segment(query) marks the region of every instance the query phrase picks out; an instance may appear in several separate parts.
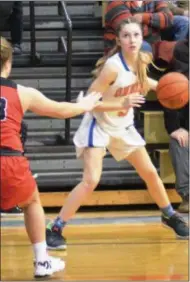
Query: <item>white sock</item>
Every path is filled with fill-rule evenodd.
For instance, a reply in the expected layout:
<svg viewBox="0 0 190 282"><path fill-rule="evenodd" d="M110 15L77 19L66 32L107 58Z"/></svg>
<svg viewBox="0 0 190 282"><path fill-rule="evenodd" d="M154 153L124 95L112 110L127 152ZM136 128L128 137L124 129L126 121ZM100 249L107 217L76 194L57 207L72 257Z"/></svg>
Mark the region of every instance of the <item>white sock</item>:
<svg viewBox="0 0 190 282"><path fill-rule="evenodd" d="M47 260L48 256L47 249L46 241L44 241L37 243L33 244L33 249L36 262L37 261L43 261Z"/></svg>

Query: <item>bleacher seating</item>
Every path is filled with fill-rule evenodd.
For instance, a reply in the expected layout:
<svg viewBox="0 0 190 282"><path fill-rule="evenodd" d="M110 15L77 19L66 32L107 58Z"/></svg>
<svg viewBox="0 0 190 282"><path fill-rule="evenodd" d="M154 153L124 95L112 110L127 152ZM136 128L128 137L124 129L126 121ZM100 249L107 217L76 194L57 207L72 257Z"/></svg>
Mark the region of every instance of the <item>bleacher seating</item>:
<svg viewBox="0 0 190 282"><path fill-rule="evenodd" d="M69 144L65 145L65 121L45 117L41 117L29 112L25 116L25 120L29 127L29 135L26 146L26 155L30 158L32 171L38 174L37 181L44 206L61 206L67 194L79 181L82 175L82 162L76 159L74 147L72 143L72 137L80 122L81 117L71 119L71 134ZM57 1L35 1L35 9L36 49L40 55L40 59L35 66L31 64L30 55L30 29L29 6L28 1L24 1L24 22L23 55L15 57L12 78L19 83L38 88L48 97L58 101L65 100L66 90L66 58L60 43L60 36L66 37L66 26L59 12ZM86 90L92 81L91 73L95 63L103 54L103 36L102 17L95 12L97 3L92 1L65 1L73 24L72 39L72 63L71 100L75 99L80 90ZM106 205L141 204L152 203L144 184L135 171L126 161L118 163L108 154L104 160L104 169L100 184L97 190L86 205ZM136 118L137 126L147 141L147 148L163 180L167 185L167 191L172 202L180 202L174 188L174 178L168 154L168 138L163 126L163 116L161 107L155 98L155 93L150 93L147 98L147 102L142 111L137 113ZM8 30L3 35L9 36Z"/></svg>

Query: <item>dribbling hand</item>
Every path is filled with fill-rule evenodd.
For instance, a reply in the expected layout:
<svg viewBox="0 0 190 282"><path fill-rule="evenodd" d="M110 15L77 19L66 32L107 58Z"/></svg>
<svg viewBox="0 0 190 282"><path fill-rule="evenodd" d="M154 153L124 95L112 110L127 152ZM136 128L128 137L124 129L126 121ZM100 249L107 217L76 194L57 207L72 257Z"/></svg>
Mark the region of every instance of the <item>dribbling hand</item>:
<svg viewBox="0 0 190 282"><path fill-rule="evenodd" d="M102 94L101 93L93 92L89 94L86 96L84 96L84 92L82 91L81 91L78 96L77 99L77 103L81 105L79 106L82 107L86 112L89 111L93 110L93 109L99 105L100 105L101 102L99 101L102 96Z"/></svg>
<svg viewBox="0 0 190 282"><path fill-rule="evenodd" d="M123 107L126 108L136 107L140 107L145 103L145 99L143 95L142 97L142 95L137 93L133 93L133 94L126 95L128 96L124 99L123 103Z"/></svg>

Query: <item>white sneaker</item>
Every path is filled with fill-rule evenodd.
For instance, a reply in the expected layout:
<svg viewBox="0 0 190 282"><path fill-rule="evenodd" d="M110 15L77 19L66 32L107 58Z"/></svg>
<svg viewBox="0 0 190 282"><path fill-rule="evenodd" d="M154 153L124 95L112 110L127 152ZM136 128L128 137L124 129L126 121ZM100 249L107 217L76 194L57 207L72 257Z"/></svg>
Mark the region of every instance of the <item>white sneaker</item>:
<svg viewBox="0 0 190 282"><path fill-rule="evenodd" d="M35 273L34 274L35 278L39 278L43 277L50 276L54 273L57 272L64 270L65 266L65 262L59 258L49 256L46 261L42 261L34 262L35 269Z"/></svg>

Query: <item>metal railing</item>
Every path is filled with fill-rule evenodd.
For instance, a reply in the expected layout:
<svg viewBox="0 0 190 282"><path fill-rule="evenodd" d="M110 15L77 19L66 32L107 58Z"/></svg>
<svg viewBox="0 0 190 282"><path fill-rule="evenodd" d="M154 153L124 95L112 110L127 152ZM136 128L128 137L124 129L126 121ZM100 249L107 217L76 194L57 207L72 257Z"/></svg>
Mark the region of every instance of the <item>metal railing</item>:
<svg viewBox="0 0 190 282"><path fill-rule="evenodd" d="M67 32L67 42L66 42L64 37L62 36L60 39L60 43L64 51L66 58L66 101L69 102L71 101L71 85L72 65L72 22L70 17L67 11L67 7L66 6L65 1L59 1L58 6L59 14L64 16L63 22L65 18L66 22ZM66 119L65 122L65 144L68 145L70 141L70 119Z"/></svg>
<svg viewBox="0 0 190 282"><path fill-rule="evenodd" d="M35 21L35 2L33 1L29 1L30 17L30 36L31 52L30 56L31 54L30 60L31 58L31 63L32 65L36 65L39 61L40 60L40 56L38 52L37 54L36 47L36 38Z"/></svg>
<svg viewBox="0 0 190 282"><path fill-rule="evenodd" d="M66 5L64 1L59 1L58 3L58 7L59 15L65 16L64 17L63 21L64 25L66 19L67 35L67 41L66 43L65 38L61 35L60 42L60 43L64 51L66 58L66 95L65 100L68 102L72 101L71 100L71 85L72 63L72 22L68 13ZM29 1L30 13L30 28L31 50L31 65L36 65L40 60L40 56L38 52L37 54L36 47L36 37L35 16L35 1ZM66 119L65 122L65 144L69 144L70 140L70 119Z"/></svg>

